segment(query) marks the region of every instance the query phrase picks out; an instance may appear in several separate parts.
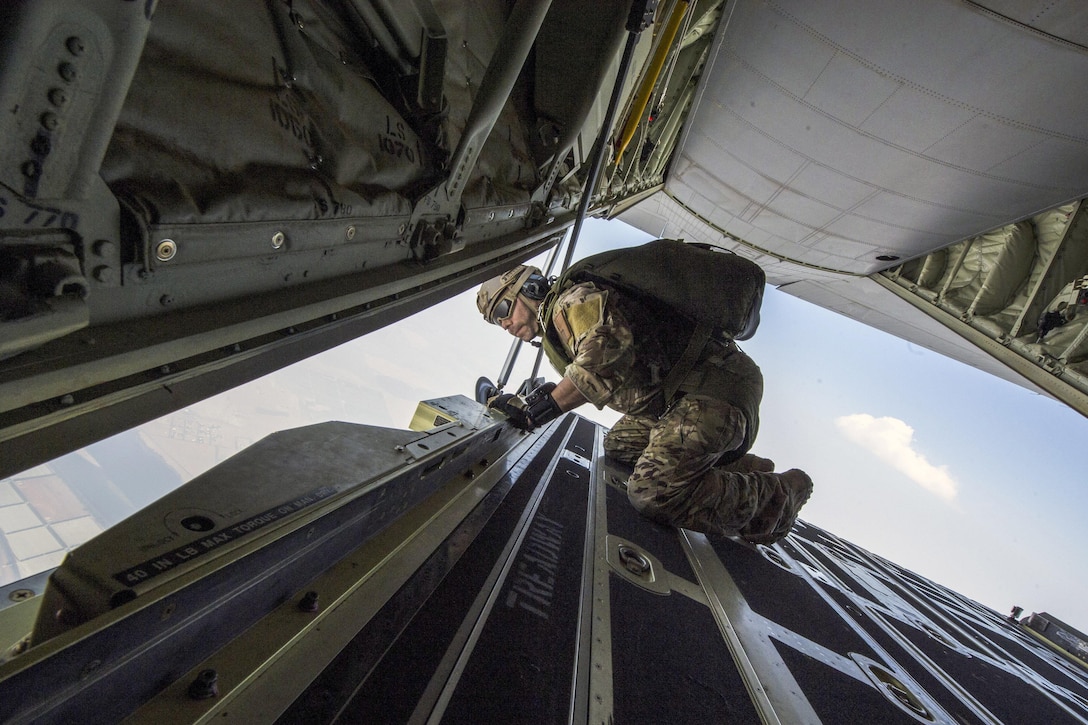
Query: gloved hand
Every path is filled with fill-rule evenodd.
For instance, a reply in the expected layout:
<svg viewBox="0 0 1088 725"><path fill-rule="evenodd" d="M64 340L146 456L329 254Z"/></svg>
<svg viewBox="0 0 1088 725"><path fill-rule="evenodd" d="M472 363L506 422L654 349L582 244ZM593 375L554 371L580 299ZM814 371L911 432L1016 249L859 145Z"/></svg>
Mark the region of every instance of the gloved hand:
<svg viewBox="0 0 1088 725"><path fill-rule="evenodd" d="M503 394L495 396L489 399L487 404L488 408L498 411L506 415L510 423L521 430L529 431L554 419L562 412L550 393L557 386L553 383L545 383L536 389L525 399L513 394Z"/></svg>
<svg viewBox="0 0 1088 725"><path fill-rule="evenodd" d="M556 384L548 382L541 385L530 393L525 401L528 416L533 427L545 424L553 420L562 413L551 392L556 388Z"/></svg>
<svg viewBox="0 0 1088 725"><path fill-rule="evenodd" d="M514 394L500 394L489 399L487 405L489 409L497 411L505 415L514 427L528 431L534 428L530 421L525 400Z"/></svg>

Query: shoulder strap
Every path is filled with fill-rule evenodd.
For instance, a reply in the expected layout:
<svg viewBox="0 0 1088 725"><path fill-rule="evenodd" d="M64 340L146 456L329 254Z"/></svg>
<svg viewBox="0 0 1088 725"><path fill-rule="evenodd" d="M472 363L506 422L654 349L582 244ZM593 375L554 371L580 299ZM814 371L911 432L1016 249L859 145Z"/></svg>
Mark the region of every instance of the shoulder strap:
<svg viewBox="0 0 1088 725"><path fill-rule="evenodd" d="M694 367L711 336L714 330L713 326L705 322L699 322L696 327L686 348L677 362L672 368L663 383L662 388L666 403L671 401L684 379Z"/></svg>
<svg viewBox="0 0 1088 725"><path fill-rule="evenodd" d="M567 366L571 361L567 359L561 344L555 338L555 331L551 323L551 313L558 296L557 284L552 289L541 303L538 309L538 321L542 348L551 365L560 375L564 374Z"/></svg>

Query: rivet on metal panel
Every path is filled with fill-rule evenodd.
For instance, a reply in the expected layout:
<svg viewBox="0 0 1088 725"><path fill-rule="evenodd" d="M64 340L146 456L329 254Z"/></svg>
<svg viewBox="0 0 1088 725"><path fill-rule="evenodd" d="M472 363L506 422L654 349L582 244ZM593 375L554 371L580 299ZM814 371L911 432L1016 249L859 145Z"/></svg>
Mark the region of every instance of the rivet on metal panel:
<svg viewBox="0 0 1088 725"><path fill-rule="evenodd" d="M101 239L95 241L93 245L93 250L96 255L102 257L112 256L116 248L113 242L109 240Z"/></svg>
<svg viewBox="0 0 1088 725"><path fill-rule="evenodd" d="M85 51L85 46L83 40L77 36L70 36L66 42L66 47L71 54L75 56L81 56Z"/></svg>
<svg viewBox="0 0 1088 725"><path fill-rule="evenodd" d="M9 599L16 602L28 600L34 596L34 592L32 590L23 588L25 589L19 589L12 591L9 595Z"/></svg>
<svg viewBox="0 0 1088 725"><path fill-rule="evenodd" d="M49 102L56 107L61 107L67 104L69 99L66 91L60 88L54 88L49 91L48 96Z"/></svg>
<svg viewBox="0 0 1088 725"><path fill-rule="evenodd" d="M60 398L60 404L64 406L68 406L74 404L75 400L73 395L69 394L66 394Z"/></svg>
<svg viewBox="0 0 1088 725"><path fill-rule="evenodd" d="M356 232L356 227L353 225L348 227L346 232L346 236L349 241L355 238Z"/></svg>
<svg viewBox="0 0 1088 725"><path fill-rule="evenodd" d="M40 122L43 128L47 130L56 130L59 125L59 118L55 113L46 111L40 116Z"/></svg>
<svg viewBox="0 0 1088 725"><path fill-rule="evenodd" d="M110 284L115 280L115 271L110 267L103 265L96 268L94 271L95 278L101 283Z"/></svg>
<svg viewBox="0 0 1088 725"><path fill-rule="evenodd" d="M77 76L77 70L75 66L70 63L63 62L58 65L57 71L60 77L66 82L73 82Z"/></svg>
<svg viewBox="0 0 1088 725"><path fill-rule="evenodd" d="M492 211L488 213L488 221L493 221L495 218L495 213L496 212Z"/></svg>
<svg viewBox="0 0 1088 725"><path fill-rule="evenodd" d="M160 261L164 262L173 259L177 252L177 246L173 239L162 239L156 247L156 258Z"/></svg>
<svg viewBox="0 0 1088 725"><path fill-rule="evenodd" d="M21 168L23 174L30 178L35 178L41 174L41 166L39 162L34 160L31 160L24 163Z"/></svg>
<svg viewBox="0 0 1088 725"><path fill-rule="evenodd" d="M159 301L161 306L165 306L164 307L172 305L174 302L174 298L169 294L165 294L161 296Z"/></svg>
<svg viewBox="0 0 1088 725"><path fill-rule="evenodd" d="M210 668L201 671L188 688L188 694L191 699L198 700L202 700L212 698L218 696L218 676L216 670Z"/></svg>
<svg viewBox="0 0 1088 725"><path fill-rule="evenodd" d="M271 241L273 249L280 249L284 246L286 237L282 231L278 231L273 234Z"/></svg>

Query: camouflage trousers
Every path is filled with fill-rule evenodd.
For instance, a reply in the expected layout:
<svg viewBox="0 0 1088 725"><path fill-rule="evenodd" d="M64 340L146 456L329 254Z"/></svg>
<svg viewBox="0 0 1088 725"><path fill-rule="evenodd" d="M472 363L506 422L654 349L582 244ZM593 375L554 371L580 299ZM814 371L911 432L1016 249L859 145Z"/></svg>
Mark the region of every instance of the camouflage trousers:
<svg viewBox="0 0 1088 725"><path fill-rule="evenodd" d="M705 533L726 536L738 535L758 543L769 543L784 537L789 531L809 494L793 490L779 473L744 470L743 459L730 466L716 466L723 454L737 450L744 442L746 422L740 410L728 403L711 397L689 394L680 399L660 418L625 415L605 436L604 449L609 456L635 466L627 484L629 500L640 513L656 521Z"/></svg>

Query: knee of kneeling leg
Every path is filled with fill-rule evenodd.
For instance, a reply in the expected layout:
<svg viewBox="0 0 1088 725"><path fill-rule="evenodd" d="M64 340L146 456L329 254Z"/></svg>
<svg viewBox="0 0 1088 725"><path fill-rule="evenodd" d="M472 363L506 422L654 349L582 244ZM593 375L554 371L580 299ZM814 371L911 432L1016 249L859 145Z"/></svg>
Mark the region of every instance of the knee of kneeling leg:
<svg viewBox="0 0 1088 725"><path fill-rule="evenodd" d="M634 508L642 515L652 519L659 520L665 518L665 512L661 502L657 500L656 493L653 489L647 490L632 487L629 483L627 492L629 501Z"/></svg>
<svg viewBox="0 0 1088 725"><path fill-rule="evenodd" d="M610 445L606 438L604 445L604 451L607 456L622 463L633 464L637 461L641 453L641 449L633 449L620 444L616 444Z"/></svg>

